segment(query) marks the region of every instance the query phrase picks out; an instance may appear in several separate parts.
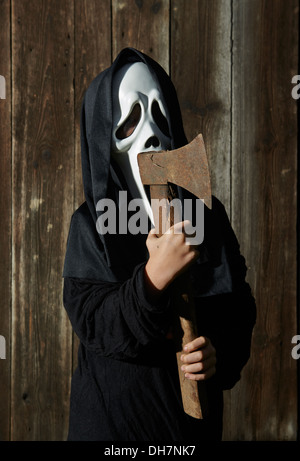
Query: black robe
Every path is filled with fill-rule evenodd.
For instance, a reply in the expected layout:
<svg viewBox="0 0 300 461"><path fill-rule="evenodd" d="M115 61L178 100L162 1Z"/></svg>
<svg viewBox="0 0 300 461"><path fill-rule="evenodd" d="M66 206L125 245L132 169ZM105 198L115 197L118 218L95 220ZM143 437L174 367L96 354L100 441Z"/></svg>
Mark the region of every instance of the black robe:
<svg viewBox="0 0 300 461"><path fill-rule="evenodd" d="M118 203L118 192L126 189L124 178L110 157L112 118L112 78L117 69L127 62L144 61L155 73L161 86L171 119L172 148L178 148L186 143L176 91L164 70L150 58L134 49L127 48L121 52L112 65L93 80L84 97L81 120L82 173L86 200L73 215L68 239L64 270L64 305L74 329L80 340L78 355L78 366L72 378L69 431L68 440L128 441L183 441L220 440L222 432L222 390L232 388L240 378L240 374L249 357L252 331L255 321L255 304L249 285L245 282L246 266L223 206L214 196L212 210L205 209L205 234L198 259L191 270L199 333L210 338L217 352L217 373L206 382L209 413L205 420L197 420L185 414L182 407L174 342L168 335L172 321L172 284L155 304L148 299L144 283L144 269L148 256L145 243L147 235L115 234L100 235L95 228L101 212L96 210L97 201L109 197ZM192 197L180 187L177 192L181 199Z"/></svg>

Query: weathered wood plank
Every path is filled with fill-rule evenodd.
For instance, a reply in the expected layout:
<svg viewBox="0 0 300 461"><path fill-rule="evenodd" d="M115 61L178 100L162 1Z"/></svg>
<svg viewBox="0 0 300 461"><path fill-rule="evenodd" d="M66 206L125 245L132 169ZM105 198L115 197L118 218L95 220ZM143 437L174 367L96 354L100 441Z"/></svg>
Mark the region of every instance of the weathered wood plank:
<svg viewBox="0 0 300 461"><path fill-rule="evenodd" d="M169 70L169 0L133 0L125 1L112 0L112 9L113 27L112 31L113 59L124 47L132 47L137 49L152 57L155 60L168 72Z"/></svg>
<svg viewBox="0 0 300 461"><path fill-rule="evenodd" d="M231 113L231 62L230 58L231 42L231 0L196 0L189 2L182 0L173 0L171 15L171 75L177 91L182 111L184 125L189 142L199 133L203 134L210 165L213 194L219 198L230 214L230 189Z"/></svg>
<svg viewBox="0 0 300 461"><path fill-rule="evenodd" d="M105 0L100 2L97 0L77 0L75 3L75 104L75 201L74 208L76 208L85 200L84 196L82 180L81 155L80 136L80 116L83 97L86 90L91 82L97 75L111 64L111 17L110 0ZM75 369L77 362L78 338L74 334L73 361L73 366Z"/></svg>
<svg viewBox="0 0 300 461"><path fill-rule="evenodd" d="M11 58L10 35L10 0L0 0L0 73L3 78L1 84L3 91L1 95L7 99L0 99L0 182L1 186L0 203L1 229L0 252L0 295L1 299L0 312L0 335L4 337L3 349L1 350L0 367L0 440L9 440L10 434L10 362L11 358L10 349L11 298Z"/></svg>
<svg viewBox="0 0 300 461"><path fill-rule="evenodd" d="M13 100L13 263L12 371L11 440L60 440L66 438L69 403L68 399L72 360L71 328L62 304L62 271L66 242L73 205L74 187L74 129L73 79L74 61L73 38L73 1L67 0L41 1L37 2L12 0L12 44L13 64L12 68Z"/></svg>
<svg viewBox="0 0 300 461"><path fill-rule="evenodd" d="M291 97L291 77L297 73L298 49L298 1L270 0L250 0L241 2L233 0L233 154L232 168L233 188L232 197L233 225L240 240L242 251L246 258L249 268L248 277L257 301L258 317L253 340L252 357L245 370L243 380L231 393L231 424L226 434L228 438L247 440L295 440L297 433L297 362L291 358L291 339L297 332L296 281L296 237L297 145L296 103Z"/></svg>
<svg viewBox="0 0 300 461"><path fill-rule="evenodd" d="M84 94L90 83L101 71L110 66L111 62L111 19L110 0L105 0L100 2L97 0L77 0L75 3L75 108L76 158L76 178L75 183L76 187L75 208L84 201L82 181L80 138L80 113Z"/></svg>

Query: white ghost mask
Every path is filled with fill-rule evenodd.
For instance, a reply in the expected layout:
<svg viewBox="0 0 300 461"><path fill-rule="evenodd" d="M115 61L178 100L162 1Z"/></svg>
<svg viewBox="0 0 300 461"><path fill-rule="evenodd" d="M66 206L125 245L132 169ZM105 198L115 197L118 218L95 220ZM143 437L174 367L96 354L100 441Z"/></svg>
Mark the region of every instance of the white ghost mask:
<svg viewBox="0 0 300 461"><path fill-rule="evenodd" d="M113 81L113 118L112 141L112 156L122 170L133 199L142 199L142 205L153 224L153 217L151 207L140 177L137 159L137 155L141 152L166 150L171 148L171 140L169 130L169 117L160 87L156 79L145 64L141 62L136 62L122 67L115 75Z"/></svg>

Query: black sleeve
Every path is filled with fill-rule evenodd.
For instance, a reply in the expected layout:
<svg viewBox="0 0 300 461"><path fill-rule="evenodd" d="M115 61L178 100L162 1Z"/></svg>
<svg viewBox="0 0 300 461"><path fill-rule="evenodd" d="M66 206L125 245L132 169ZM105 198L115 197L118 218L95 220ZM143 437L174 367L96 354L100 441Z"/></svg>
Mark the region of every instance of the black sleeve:
<svg viewBox="0 0 300 461"><path fill-rule="evenodd" d="M198 301L198 329L199 333L208 336L216 350L217 363L216 366L216 377L220 386L223 390L232 388L240 379L242 370L250 356L252 333L255 322L255 302L250 292L246 288L238 292L217 295L205 298Z"/></svg>
<svg viewBox="0 0 300 461"><path fill-rule="evenodd" d="M222 304L223 308L220 319L223 325L222 332L219 338L218 350L219 360L218 371L223 389L231 389L240 378L241 372L248 361L250 357L252 335L256 320L256 304L249 285L246 280L247 268L244 257L240 253L240 247L235 235L229 223L226 227L227 231L225 235L225 246L232 276L232 293L227 295L224 299Z"/></svg>
<svg viewBox="0 0 300 461"><path fill-rule="evenodd" d="M144 283L144 263L136 268L131 278L122 283L116 282L106 282L68 277L64 277L64 292L63 296L64 304L74 330L82 343L88 348L96 351L103 355L113 357L117 359L135 359L139 354L142 348L152 343L158 342L165 337L168 327L168 311L170 306L168 294L164 293L155 305L147 298Z"/></svg>
<svg viewBox="0 0 300 461"><path fill-rule="evenodd" d="M256 303L251 291L250 285L246 282L247 268L245 258L241 255L239 243L224 210L224 242L226 257L230 268L232 284L232 292L223 298L219 320L223 326L222 327L218 343L218 362L217 369L223 390L232 388L239 379L243 368L250 359L252 335L256 320Z"/></svg>
<svg viewBox="0 0 300 461"><path fill-rule="evenodd" d="M225 302L223 315L220 318L226 328L222 330L217 347L217 371L220 382L223 389L231 389L240 379L242 370L250 358L252 334L255 323L255 304L254 299L251 294L246 291L234 292Z"/></svg>

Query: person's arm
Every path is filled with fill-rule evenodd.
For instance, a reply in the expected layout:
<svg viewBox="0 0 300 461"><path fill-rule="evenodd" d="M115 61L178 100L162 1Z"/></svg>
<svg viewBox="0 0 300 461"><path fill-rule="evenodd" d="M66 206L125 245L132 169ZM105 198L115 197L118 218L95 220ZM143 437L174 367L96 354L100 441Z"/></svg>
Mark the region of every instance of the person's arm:
<svg viewBox="0 0 300 461"><path fill-rule="evenodd" d="M145 346L163 340L168 330L171 318L170 313L171 308L167 289L170 284L197 256L197 252L185 245L183 236L171 232L162 236L158 239L152 232L149 236L147 243L150 255L146 266L142 264L136 268L131 278L122 283L103 282L65 277L64 282L64 305L76 334L85 346L107 356L111 356L121 359L135 358Z"/></svg>
<svg viewBox="0 0 300 461"><path fill-rule="evenodd" d="M64 285L63 302L73 328L80 340L88 349L96 351L102 355L119 359L135 359L140 353L142 348L154 342L162 340L168 327L168 316L169 302L167 294L160 298L159 302L150 302L146 295L144 284L144 265L140 265L135 270L132 277L123 283L105 282L94 280L64 277Z"/></svg>

